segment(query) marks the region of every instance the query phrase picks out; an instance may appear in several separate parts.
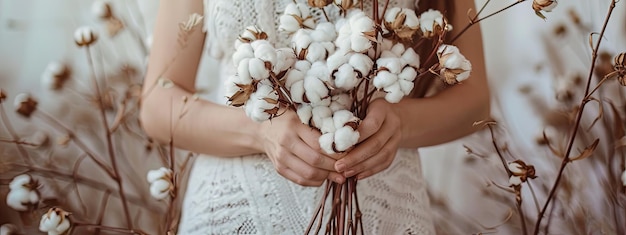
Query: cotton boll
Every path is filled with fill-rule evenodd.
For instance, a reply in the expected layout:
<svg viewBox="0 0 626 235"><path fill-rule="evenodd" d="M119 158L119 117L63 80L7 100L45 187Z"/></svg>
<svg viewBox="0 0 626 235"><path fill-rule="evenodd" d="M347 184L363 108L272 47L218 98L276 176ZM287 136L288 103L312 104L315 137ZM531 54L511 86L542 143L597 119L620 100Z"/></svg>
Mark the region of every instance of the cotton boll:
<svg viewBox="0 0 626 235"><path fill-rule="evenodd" d="M254 56L259 59L263 61L271 63L273 65L275 64L277 60L276 49L272 46L268 44L262 44L260 45L254 49Z"/></svg>
<svg viewBox="0 0 626 235"><path fill-rule="evenodd" d="M413 49L414 48L408 48L402 55L401 57L405 63L412 67L417 68L419 68L420 64L420 59L419 54L416 53Z"/></svg>
<svg viewBox="0 0 626 235"><path fill-rule="evenodd" d="M312 32L311 33L311 37L314 41L319 42L330 42L335 40L337 36L337 33L335 29L335 25L329 22L321 22L316 26L314 31Z"/></svg>
<svg viewBox="0 0 626 235"><path fill-rule="evenodd" d="M412 28L418 28L419 26L419 19L416 14L414 10L405 8L403 11L405 13L406 17L404 23L405 26Z"/></svg>
<svg viewBox="0 0 626 235"><path fill-rule="evenodd" d="M330 82L330 72L325 62L321 61L316 61L318 62L312 63L311 67L307 72L307 76L313 76L325 82Z"/></svg>
<svg viewBox="0 0 626 235"><path fill-rule="evenodd" d="M386 51L382 51L379 58L395 58L399 56L397 55L390 50L384 50Z"/></svg>
<svg viewBox="0 0 626 235"><path fill-rule="evenodd" d="M399 83L395 83L390 86L384 88L383 90L386 92L385 99L386 100L390 103L397 103L403 98L404 94L401 89Z"/></svg>
<svg viewBox="0 0 626 235"><path fill-rule="evenodd" d="M281 15L279 18L279 30L291 33L296 31L301 28L301 26L294 16L290 15Z"/></svg>
<svg viewBox="0 0 626 235"><path fill-rule="evenodd" d="M244 81L250 80L251 82L252 78L250 72L249 62L250 64L250 58L245 58L240 61L237 67L237 74L239 78L240 79Z"/></svg>
<svg viewBox="0 0 626 235"><path fill-rule="evenodd" d="M327 106L313 106L312 113L312 123L311 121L312 126L316 128L321 130L324 124L324 120L328 118L332 118L332 110Z"/></svg>
<svg viewBox="0 0 626 235"><path fill-rule="evenodd" d="M265 63L261 59L255 58L251 58L248 63L250 75L253 79L258 80L260 80L268 78L270 74L269 75L269 70L265 67Z"/></svg>
<svg viewBox="0 0 626 235"><path fill-rule="evenodd" d="M147 174L147 179L149 183L152 183L160 179L169 178L171 178L173 174L173 173L170 169L163 167L160 168L156 170L150 170Z"/></svg>
<svg viewBox="0 0 626 235"><path fill-rule="evenodd" d="M326 59L328 53L326 49L322 44L314 42L309 45L307 49L306 60L307 60L313 63L318 61L322 61Z"/></svg>
<svg viewBox="0 0 626 235"><path fill-rule="evenodd" d="M369 74L373 67L374 63L371 58L364 54L356 53L355 53L351 55L348 63L357 71L361 73L362 76L366 76Z"/></svg>
<svg viewBox="0 0 626 235"><path fill-rule="evenodd" d="M64 211L59 208L54 207L49 210L46 214L42 215L39 226L39 230L42 232L47 232L48 235L59 235L66 234L69 229L70 229L71 225L69 218L70 213Z"/></svg>
<svg viewBox="0 0 626 235"><path fill-rule="evenodd" d="M313 41L313 40L310 35L311 30L305 29L299 29L292 37L292 44L295 49L297 55L299 51L305 48L308 48L309 46Z"/></svg>
<svg viewBox="0 0 626 235"><path fill-rule="evenodd" d="M401 80L403 79L399 80L398 81L399 86L400 84L400 88L404 95L404 96L408 96L411 92L414 87L414 85L413 81Z"/></svg>
<svg viewBox="0 0 626 235"><path fill-rule="evenodd" d="M372 47L372 42L368 39L358 34L352 34L350 38L351 47L350 48L354 51L360 53L366 52L366 51Z"/></svg>
<svg viewBox="0 0 626 235"><path fill-rule="evenodd" d="M320 130L321 133L323 134L328 133L335 132L336 128L335 127L334 122L332 117L327 117L322 120L322 124Z"/></svg>
<svg viewBox="0 0 626 235"><path fill-rule="evenodd" d="M392 84L396 83L398 79L397 75L392 73L388 71L379 71L376 75L373 80L373 84L376 88L380 89L391 86Z"/></svg>
<svg viewBox="0 0 626 235"><path fill-rule="evenodd" d="M308 125L312 124L311 123L312 113L313 108L311 105L307 104L300 104L297 109L296 111L297 115L302 123Z"/></svg>
<svg viewBox="0 0 626 235"><path fill-rule="evenodd" d="M345 127L340 128L335 131L334 136L335 150L340 151L338 152L343 152L354 146L357 143L360 136L359 133L348 126L343 126Z"/></svg>
<svg viewBox="0 0 626 235"><path fill-rule="evenodd" d="M469 70L465 70L467 71L461 73L456 76L456 80L457 82L461 82L464 81L468 79L470 75L470 71Z"/></svg>
<svg viewBox="0 0 626 235"><path fill-rule="evenodd" d="M305 93L307 98L310 102L311 104L316 105L321 102L329 96L329 91L324 82L318 79L317 77L307 76L304 80Z"/></svg>
<svg viewBox="0 0 626 235"><path fill-rule="evenodd" d="M385 58L379 58L376 63L378 66L378 68L385 68L390 72L396 74L400 73L403 66L401 65L403 64L400 58L394 57L389 57Z"/></svg>
<svg viewBox="0 0 626 235"><path fill-rule="evenodd" d="M412 82L413 82L417 75L417 72L415 68L411 67L405 67L399 75L398 73L398 78L401 80Z"/></svg>
<svg viewBox="0 0 626 235"><path fill-rule="evenodd" d="M327 133L320 136L319 141L320 147L323 149L326 154L332 154L336 153L334 150L334 138L335 134L333 133Z"/></svg>
<svg viewBox="0 0 626 235"><path fill-rule="evenodd" d="M509 180L509 185L512 186L518 186L522 184L521 176L511 176Z"/></svg>
<svg viewBox="0 0 626 235"><path fill-rule="evenodd" d="M342 50L338 50L333 53L328 57L326 62L327 66L330 71L333 71L337 69L344 64L346 64L349 60L351 56L351 54L346 51Z"/></svg>
<svg viewBox="0 0 626 235"><path fill-rule="evenodd" d="M352 45L350 34L346 34L342 35L340 34L335 41L335 45L341 50L346 51L352 50Z"/></svg>
<svg viewBox="0 0 626 235"><path fill-rule="evenodd" d="M16 189L11 189L6 197L6 202L9 207L17 211L26 211L29 209L29 205L36 205L39 200L39 196L37 191L24 188L20 188Z"/></svg>
<svg viewBox="0 0 626 235"><path fill-rule="evenodd" d="M401 11L402 9L398 7L394 7L389 9L388 9L386 13L385 12L384 20L387 22L394 22L397 16Z"/></svg>
<svg viewBox="0 0 626 235"><path fill-rule="evenodd" d="M348 123L358 123L359 119L351 112L347 110L338 110L333 113L333 119L335 128L339 129L340 128L344 127Z"/></svg>
<svg viewBox="0 0 626 235"><path fill-rule="evenodd" d="M242 60L246 58L253 58L255 57L253 48L252 48L251 44L247 43L241 43L236 49L232 56L233 62L233 64L238 65L241 61Z"/></svg>
<svg viewBox="0 0 626 235"><path fill-rule="evenodd" d="M305 72L309 70L311 68L312 64L309 62L305 60L297 60L294 65L294 68L300 71Z"/></svg>
<svg viewBox="0 0 626 235"><path fill-rule="evenodd" d="M349 64L344 64L334 73L334 77L335 77L334 83L337 88L340 88L346 90L350 90L354 88L358 83L357 73L355 71L353 67Z"/></svg>
<svg viewBox="0 0 626 235"><path fill-rule="evenodd" d="M405 51L406 50L405 46L401 43L396 43L396 44L392 46L391 51L397 56L395 57L400 57Z"/></svg>
<svg viewBox="0 0 626 235"><path fill-rule="evenodd" d="M304 79L305 73L300 71L296 69L292 69L288 71L285 76L285 87L290 90L291 90L291 88L295 82L301 81Z"/></svg>
<svg viewBox="0 0 626 235"><path fill-rule="evenodd" d="M9 188L12 189L20 189L24 188L33 183L33 181L30 175L26 174L22 174L13 178L11 182L9 184Z"/></svg>
<svg viewBox="0 0 626 235"><path fill-rule="evenodd" d="M436 10L431 9L421 14L419 18L420 24L420 28L424 35L424 36L428 38L438 34L437 33L436 31L444 29L443 28L444 21L443 16L440 12Z"/></svg>
<svg viewBox="0 0 626 235"><path fill-rule="evenodd" d="M293 66L296 60L296 58L295 54L293 50L289 48L280 48L275 51L276 55L276 59L275 64L273 64L273 71L276 75L277 74L288 69Z"/></svg>
<svg viewBox="0 0 626 235"><path fill-rule="evenodd" d="M305 97L304 78L303 80L299 80L295 82L289 87L287 88L289 89L291 94L291 98L294 102L299 103L307 103L309 102L305 102Z"/></svg>

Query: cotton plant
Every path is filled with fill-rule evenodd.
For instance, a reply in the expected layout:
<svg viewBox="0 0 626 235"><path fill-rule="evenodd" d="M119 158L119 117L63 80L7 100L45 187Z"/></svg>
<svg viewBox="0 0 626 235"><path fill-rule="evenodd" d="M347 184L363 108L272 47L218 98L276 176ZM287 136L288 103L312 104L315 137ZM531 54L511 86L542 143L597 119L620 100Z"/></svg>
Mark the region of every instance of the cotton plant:
<svg viewBox="0 0 626 235"><path fill-rule="evenodd" d="M274 48L264 30L254 26L247 27L235 42L235 51L232 57L237 73L229 77L226 83L230 106L243 107L247 116L258 122L269 120L281 114L285 108L296 112L301 122L320 131L319 145L328 154L348 152L359 140L358 126L365 113L367 104L373 97L382 97L390 103L398 103L413 90L415 79L427 69L420 69L420 57L410 46L416 38L433 38L444 34L452 29L439 11L430 10L418 16L413 9L393 7L385 11L379 21L358 8L358 1L350 0L312 0L305 3L289 3L279 18L278 31L287 35L290 41L288 48ZM426 70L438 71L438 76L449 84L456 84L468 78L472 66L453 45L441 45L437 54L439 68ZM311 9L320 7L324 12L327 7L338 7L342 16L333 21L314 18Z"/></svg>

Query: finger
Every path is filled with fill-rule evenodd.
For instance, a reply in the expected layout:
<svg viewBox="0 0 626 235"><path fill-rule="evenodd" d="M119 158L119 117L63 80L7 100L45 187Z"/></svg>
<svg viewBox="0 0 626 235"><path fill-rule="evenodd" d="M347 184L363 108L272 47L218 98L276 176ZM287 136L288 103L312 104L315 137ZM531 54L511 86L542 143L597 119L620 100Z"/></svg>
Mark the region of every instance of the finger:
<svg viewBox="0 0 626 235"><path fill-rule="evenodd" d="M320 186L323 184L324 180L314 180L306 179L298 174L293 170L289 168L288 168L283 169L279 170L281 171L277 171L280 175L289 180L293 182L302 186Z"/></svg>
<svg viewBox="0 0 626 235"><path fill-rule="evenodd" d="M348 168L344 174L345 177L357 176L357 179L362 179L370 176L380 172L388 168L391 164L396 155L399 137L393 137L377 154L358 164L350 168Z"/></svg>
<svg viewBox="0 0 626 235"><path fill-rule="evenodd" d="M358 131L360 135L359 139L359 143L367 139L376 133L381 128L384 123L386 113L382 112L368 112L365 118L360 124L357 130Z"/></svg>
<svg viewBox="0 0 626 235"><path fill-rule="evenodd" d="M309 127L305 125L302 125L302 127L298 127L296 130L302 141L304 141L312 150L316 152L324 155L334 160L337 160L343 157L345 155L340 153L338 154L328 154L320 148L319 139L321 135L321 133L317 130L313 128ZM331 169L323 168L329 170L334 170L334 166ZM334 161L333 162L334 165Z"/></svg>
<svg viewBox="0 0 626 235"><path fill-rule="evenodd" d="M312 148L304 142L300 140L296 140L290 148L294 155L302 159L311 166L329 171L335 171L334 167L336 160L317 151Z"/></svg>
<svg viewBox="0 0 626 235"><path fill-rule="evenodd" d="M383 128L371 137L359 144L343 158L339 160L335 163L335 168L338 172L342 172L354 166L379 153L381 150L389 141L394 136L395 132L390 128Z"/></svg>
<svg viewBox="0 0 626 235"><path fill-rule="evenodd" d="M277 157L278 164L276 164L277 170L285 170L290 169L302 178L308 181L318 181L326 179L328 175L328 171L317 168L310 165L305 162L297 156L289 152L284 148Z"/></svg>

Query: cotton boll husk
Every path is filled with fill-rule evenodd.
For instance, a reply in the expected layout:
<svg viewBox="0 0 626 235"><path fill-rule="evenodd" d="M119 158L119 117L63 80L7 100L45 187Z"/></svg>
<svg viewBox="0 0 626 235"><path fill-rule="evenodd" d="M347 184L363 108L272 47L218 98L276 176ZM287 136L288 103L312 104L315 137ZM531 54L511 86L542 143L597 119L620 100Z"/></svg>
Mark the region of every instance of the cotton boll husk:
<svg viewBox="0 0 626 235"><path fill-rule="evenodd" d="M252 80L252 78L250 74L250 68L249 66L250 58L245 58L240 61L237 67L237 74L240 80L241 79L243 81Z"/></svg>
<svg viewBox="0 0 626 235"><path fill-rule="evenodd" d="M319 143L321 148L323 149L326 154L333 154L336 152L333 150L334 138L335 134L333 133L325 133L327 134L322 134L319 139Z"/></svg>
<svg viewBox="0 0 626 235"><path fill-rule="evenodd" d="M384 88L383 90L386 92L385 99L386 100L390 103L397 103L403 98L404 94L401 89L399 83L395 83L390 86Z"/></svg>
<svg viewBox="0 0 626 235"><path fill-rule="evenodd" d="M255 33L257 33L261 32L261 30L254 26L249 26L245 28L240 36L242 38L248 39L254 41L258 41L256 38ZM239 42L241 41L237 40L235 41Z"/></svg>
<svg viewBox="0 0 626 235"><path fill-rule="evenodd" d="M158 180L150 184L150 194L155 198L159 200L165 199L169 194L169 190L171 186L171 183L165 180Z"/></svg>
<svg viewBox="0 0 626 235"><path fill-rule="evenodd" d="M402 92L403 92L404 96L408 96L411 92L414 87L414 85L413 81L409 81L400 79L399 81L398 79L398 83L400 87Z"/></svg>
<svg viewBox="0 0 626 235"><path fill-rule="evenodd" d="M358 83L357 74L354 69L350 64L344 64L334 73L334 77L335 77L334 83L337 88L340 88L346 90L350 90L354 88Z"/></svg>
<svg viewBox="0 0 626 235"><path fill-rule="evenodd" d="M331 102L329 106L332 111L335 112L339 110L345 109L349 108L352 102L352 99L350 95L346 93L339 93L341 94L336 94L331 97Z"/></svg>
<svg viewBox="0 0 626 235"><path fill-rule="evenodd" d="M307 49L306 60L307 60L313 63L318 61L322 61L326 59L328 53L326 49L322 44L313 42L309 45Z"/></svg>
<svg viewBox="0 0 626 235"><path fill-rule="evenodd" d="M313 108L311 105L307 104L299 104L296 111L297 115L302 123L308 125L312 124L311 123L312 113Z"/></svg>
<svg viewBox="0 0 626 235"><path fill-rule="evenodd" d="M232 58L233 60L233 64L238 65L243 59L248 58L253 58L255 57L253 48L252 48L251 44L247 43L243 43L238 46L233 54Z"/></svg>
<svg viewBox="0 0 626 235"><path fill-rule="evenodd" d="M329 22L322 22L318 24L317 25L314 31L310 34L312 39L317 42L330 42L335 40L337 36L337 33L335 29L335 25Z"/></svg>
<svg viewBox="0 0 626 235"><path fill-rule="evenodd" d="M31 183L32 179L30 175L26 174L22 174L13 178L11 182L9 184L9 188L12 189L22 189L27 185Z"/></svg>
<svg viewBox="0 0 626 235"><path fill-rule="evenodd" d="M353 53L350 57L349 61L348 63L356 70L360 72L363 76L367 76L369 74L373 67L374 62L371 58L364 54L357 53Z"/></svg>
<svg viewBox="0 0 626 235"><path fill-rule="evenodd" d="M417 72L415 68L411 67L405 67L399 75L398 73L398 75L399 80L410 81L408 82L413 82L417 75Z"/></svg>
<svg viewBox="0 0 626 235"><path fill-rule="evenodd" d="M250 75L253 79L258 80L260 80L265 79L269 77L269 70L265 67L265 63L261 59L255 58L251 58L248 63Z"/></svg>
<svg viewBox="0 0 626 235"><path fill-rule="evenodd" d="M328 57L326 62L328 69L328 70L332 71L337 69L344 64L346 64L349 60L351 56L352 55L348 52L344 50L337 50Z"/></svg>
<svg viewBox="0 0 626 235"><path fill-rule="evenodd" d="M359 120L353 113L347 110L338 110L333 113L333 119L335 128L338 129L343 127L349 122L358 122Z"/></svg>
<svg viewBox="0 0 626 235"><path fill-rule="evenodd" d="M340 152L346 151L357 143L360 136L359 133L348 126L343 126L345 127L340 128L335 131L334 136L335 149Z"/></svg>
<svg viewBox="0 0 626 235"><path fill-rule="evenodd" d="M289 87L287 88L289 89L291 94L291 98L294 102L299 103L305 103L304 100L305 93L304 82L304 78L303 80L299 80L295 82Z"/></svg>
<svg viewBox="0 0 626 235"><path fill-rule="evenodd" d="M295 54L293 50L289 48L278 48L280 49L276 49L276 61L274 65L273 63L273 71L276 75L277 74L288 69L293 66L296 60L296 58Z"/></svg>
<svg viewBox="0 0 626 235"><path fill-rule="evenodd" d="M259 59L263 61L269 62L273 65L275 64L277 60L276 49L272 46L268 44L262 44L255 48L254 51L254 56Z"/></svg>
<svg viewBox="0 0 626 235"><path fill-rule="evenodd" d="M228 79L224 82L225 90L225 96L227 97L231 97L236 93L242 89L235 83L230 79ZM228 77L236 76L237 75L232 75Z"/></svg>
<svg viewBox="0 0 626 235"><path fill-rule="evenodd" d="M401 57L406 64L415 68L419 68L420 64L420 59L419 54L416 53L413 49L414 48L408 48L402 55Z"/></svg>
<svg viewBox="0 0 626 235"><path fill-rule="evenodd" d="M401 65L403 64L400 58L394 57L388 57L386 58L379 58L376 63L378 67L379 68L383 67L389 70L389 72L396 74L400 73L403 66Z"/></svg>
<svg viewBox="0 0 626 235"><path fill-rule="evenodd" d="M376 88L380 89L383 88L388 87L397 82L398 78L396 74L391 73L388 71L379 71L376 75L373 80L373 84Z"/></svg>

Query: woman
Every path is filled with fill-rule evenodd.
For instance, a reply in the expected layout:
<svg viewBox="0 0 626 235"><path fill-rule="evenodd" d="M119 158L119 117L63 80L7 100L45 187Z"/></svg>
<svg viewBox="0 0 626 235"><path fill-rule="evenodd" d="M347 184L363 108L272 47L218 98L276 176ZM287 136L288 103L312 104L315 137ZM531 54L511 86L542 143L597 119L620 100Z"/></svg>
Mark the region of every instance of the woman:
<svg viewBox="0 0 626 235"><path fill-rule="evenodd" d="M301 234L306 227L320 198L323 187L306 187L320 185L327 179L343 183L346 177L355 176L359 179L359 194L366 234L433 234L434 230L428 207L428 201L416 148L444 143L474 132L473 122L488 118L489 112L489 93L486 83L479 27L472 28L462 39L455 43L473 64L472 79L427 98L407 98L394 105L380 99L372 102L358 130L361 135L359 144L340 160L324 154L318 143L320 133L301 123L295 114L287 112L269 122L257 123L250 120L241 108L227 107L220 88L213 91L215 99L183 103L181 96L191 97L195 89L197 71L199 67L205 43L211 55L221 60L221 73L207 77L216 85L234 70L230 57L233 52L233 42L247 25L259 25L269 33L274 43L284 45L283 40L278 40L274 32L279 13L290 0L211 0L207 1L195 0L161 0L154 35L154 41L145 83L146 96L142 103L141 120L147 133L157 140L165 142L169 140L170 113L177 114L185 104L186 113L177 123L173 136L177 147L203 154L196 160L185 197L179 234ZM180 51L177 40L178 25L193 13L205 14L207 34L197 32L189 35L186 47ZM458 27L466 24L466 10L475 6L470 1L457 0L452 24ZM178 86L167 89L152 86L165 69L164 77L171 80ZM414 7L415 1L391 0L391 6Z"/></svg>

